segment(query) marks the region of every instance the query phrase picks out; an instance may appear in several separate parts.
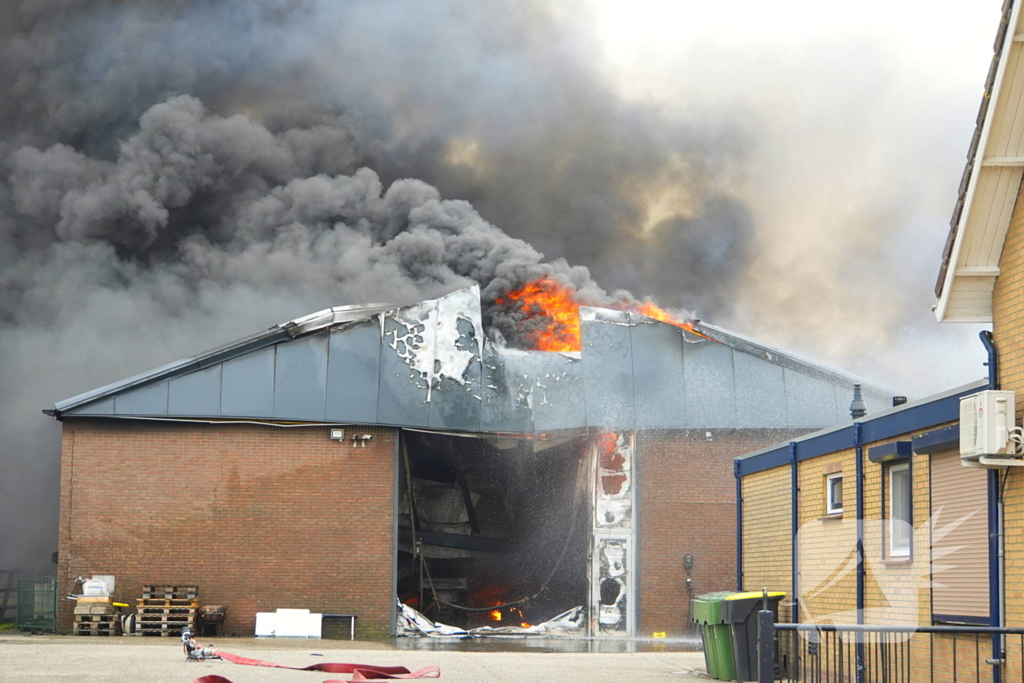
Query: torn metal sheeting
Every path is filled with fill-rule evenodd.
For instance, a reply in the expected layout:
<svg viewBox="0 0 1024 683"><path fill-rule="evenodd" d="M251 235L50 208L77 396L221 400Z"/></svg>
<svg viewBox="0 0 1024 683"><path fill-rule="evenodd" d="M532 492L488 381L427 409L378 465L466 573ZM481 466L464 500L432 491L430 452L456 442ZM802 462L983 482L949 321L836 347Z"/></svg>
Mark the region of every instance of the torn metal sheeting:
<svg viewBox="0 0 1024 683"><path fill-rule="evenodd" d="M862 382L712 326L695 324L696 333L634 313L581 306L581 351L577 353L525 351L499 347L484 337L478 288L474 286L408 306L340 306L297 319L235 344L57 403L55 415L135 417L157 419L225 418L381 425L466 433L528 436L568 430L621 431L640 429L799 429L824 427L844 420L852 383ZM864 392L870 411L887 408L890 394L866 385Z"/></svg>
<svg viewBox="0 0 1024 683"><path fill-rule="evenodd" d="M515 626L492 627L485 626L467 630L431 621L419 612L405 604L398 603L396 631L399 636L453 637L468 638L491 636L532 636L563 635L577 633L583 627L584 610L582 606L572 608L545 622L527 627Z"/></svg>

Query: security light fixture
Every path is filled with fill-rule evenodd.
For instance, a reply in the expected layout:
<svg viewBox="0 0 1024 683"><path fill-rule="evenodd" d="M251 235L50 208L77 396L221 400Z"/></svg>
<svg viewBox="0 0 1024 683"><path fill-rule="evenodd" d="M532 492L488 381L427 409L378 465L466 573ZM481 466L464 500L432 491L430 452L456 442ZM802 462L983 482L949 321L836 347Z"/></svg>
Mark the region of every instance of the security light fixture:
<svg viewBox="0 0 1024 683"><path fill-rule="evenodd" d="M333 440L342 440L345 438L345 434L344 429L330 429L330 438Z"/></svg>

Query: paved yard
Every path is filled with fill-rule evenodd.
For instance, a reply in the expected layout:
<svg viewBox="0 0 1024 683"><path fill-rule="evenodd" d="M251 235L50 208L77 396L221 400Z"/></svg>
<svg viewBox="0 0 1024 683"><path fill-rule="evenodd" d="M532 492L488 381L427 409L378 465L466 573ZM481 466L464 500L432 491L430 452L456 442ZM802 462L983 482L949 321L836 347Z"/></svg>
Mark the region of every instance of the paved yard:
<svg viewBox="0 0 1024 683"><path fill-rule="evenodd" d="M699 653L671 651L670 644L661 651L629 652L552 652L545 644L499 643L469 646L472 651L410 648L406 642L398 649L393 644L323 640L311 641L234 639L216 639L214 648L249 657L297 667L320 662L351 662L382 665L399 665L414 669L434 664L441 668L441 680L452 683L489 682L555 682L620 683L624 681L694 681L702 678L703 656ZM236 683L317 683L329 679L348 679L347 675L234 665L228 661L186 662L179 641L171 638L40 636L0 635L0 679L6 683L38 682L55 683L143 683L158 682L189 683L202 675L217 673ZM591 649L586 643L579 643L574 649Z"/></svg>

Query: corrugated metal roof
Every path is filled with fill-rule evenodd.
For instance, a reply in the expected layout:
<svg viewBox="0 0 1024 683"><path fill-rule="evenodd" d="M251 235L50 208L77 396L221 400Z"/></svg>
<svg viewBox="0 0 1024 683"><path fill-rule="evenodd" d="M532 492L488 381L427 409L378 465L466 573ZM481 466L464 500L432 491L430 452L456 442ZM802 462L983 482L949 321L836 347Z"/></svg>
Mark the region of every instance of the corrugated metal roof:
<svg viewBox="0 0 1024 683"><path fill-rule="evenodd" d="M710 325L697 324L698 334L630 312L581 307L582 350L578 354L515 350L496 346L484 338L477 286L409 306L341 306L293 320L242 341L57 403L56 416L374 424L470 433L542 434L587 429L609 430L675 428L810 429L832 424L846 417L853 383L865 384L865 398L874 411L888 406L889 394L879 388Z"/></svg>

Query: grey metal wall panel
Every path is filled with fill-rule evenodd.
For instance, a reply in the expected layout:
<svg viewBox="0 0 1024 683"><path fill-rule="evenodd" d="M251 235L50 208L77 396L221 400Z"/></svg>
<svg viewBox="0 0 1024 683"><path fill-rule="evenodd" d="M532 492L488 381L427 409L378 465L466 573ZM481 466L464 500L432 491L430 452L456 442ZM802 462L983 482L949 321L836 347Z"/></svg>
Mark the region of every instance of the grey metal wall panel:
<svg viewBox="0 0 1024 683"><path fill-rule="evenodd" d="M679 328L665 323L655 322L640 322L631 328L632 362L634 377L634 394L637 428L684 428L687 424L686 419L684 393L683 340Z"/></svg>
<svg viewBox="0 0 1024 683"><path fill-rule="evenodd" d="M481 341L473 322L463 317L438 315L439 340L444 337L442 327L455 324L457 340L452 347L439 341L436 348L438 375L434 377L430 403L429 426L433 428L476 431L480 429L482 396L481 391L482 366L480 349ZM450 369L459 374L454 377L443 374Z"/></svg>
<svg viewBox="0 0 1024 683"><path fill-rule="evenodd" d="M220 414L221 402L221 377L222 367L220 363L209 368L197 371L185 376L170 380L168 405L170 414L182 416L216 416Z"/></svg>
<svg viewBox="0 0 1024 683"><path fill-rule="evenodd" d="M823 428L838 422L836 400L835 385L820 379L807 376L785 368L786 398L789 426L795 428Z"/></svg>
<svg viewBox="0 0 1024 683"><path fill-rule="evenodd" d="M380 377L381 331L379 319L330 332L325 418L330 421L373 423L377 421L377 408Z"/></svg>
<svg viewBox="0 0 1024 683"><path fill-rule="evenodd" d="M541 433L558 430L583 428L586 424L586 412L582 371L582 361L559 353L536 353L538 363L535 368L533 378L532 405L536 432Z"/></svg>
<svg viewBox="0 0 1024 683"><path fill-rule="evenodd" d="M635 424L633 397L633 374L628 314L623 312L581 308L582 359L587 422L587 426L605 429L632 429Z"/></svg>
<svg viewBox="0 0 1024 683"><path fill-rule="evenodd" d="M115 398L110 398L104 400L92 403L79 408L68 411L66 414L73 415L111 415L115 414Z"/></svg>
<svg viewBox="0 0 1024 683"><path fill-rule="evenodd" d="M274 417L279 418L320 421L325 419L329 332L320 332L278 345L275 366L274 393Z"/></svg>
<svg viewBox="0 0 1024 683"><path fill-rule="evenodd" d="M384 341L381 351L381 375L378 402L378 420L385 424L425 427L429 426L429 377L434 364L437 300L431 300L417 305L404 308L385 316Z"/></svg>
<svg viewBox="0 0 1024 683"><path fill-rule="evenodd" d="M892 407L892 396L888 394L883 394L864 390L863 395L864 399L869 415L888 409ZM846 408L852 400L852 385L848 387L842 387L843 390L849 397ZM842 395L837 393L837 399L841 412L844 407L838 396Z"/></svg>
<svg viewBox="0 0 1024 683"><path fill-rule="evenodd" d="M482 385L481 430L485 432L510 433L534 433L533 413L530 407L532 401L532 379L528 373L532 367L529 360L532 354L521 351L504 349L500 353L489 343L485 343L482 367Z"/></svg>
<svg viewBox="0 0 1024 683"><path fill-rule="evenodd" d="M273 415L274 387L274 375L276 346L259 350L225 362L222 371L222 383L221 414L225 416L248 417L268 417Z"/></svg>
<svg viewBox="0 0 1024 683"><path fill-rule="evenodd" d="M164 380L155 384L150 385L119 395L115 399L115 415L147 415L164 416L168 414L168 381Z"/></svg>
<svg viewBox="0 0 1024 683"><path fill-rule="evenodd" d="M736 400L736 428L784 428L789 426L786 401L782 400L786 391L783 368L743 352L734 352L733 360L734 364Z"/></svg>
<svg viewBox="0 0 1024 683"><path fill-rule="evenodd" d="M731 428L735 423L735 385L733 359L734 351L725 345L710 341L702 343L686 344L683 348L684 358L686 421L689 428Z"/></svg>

